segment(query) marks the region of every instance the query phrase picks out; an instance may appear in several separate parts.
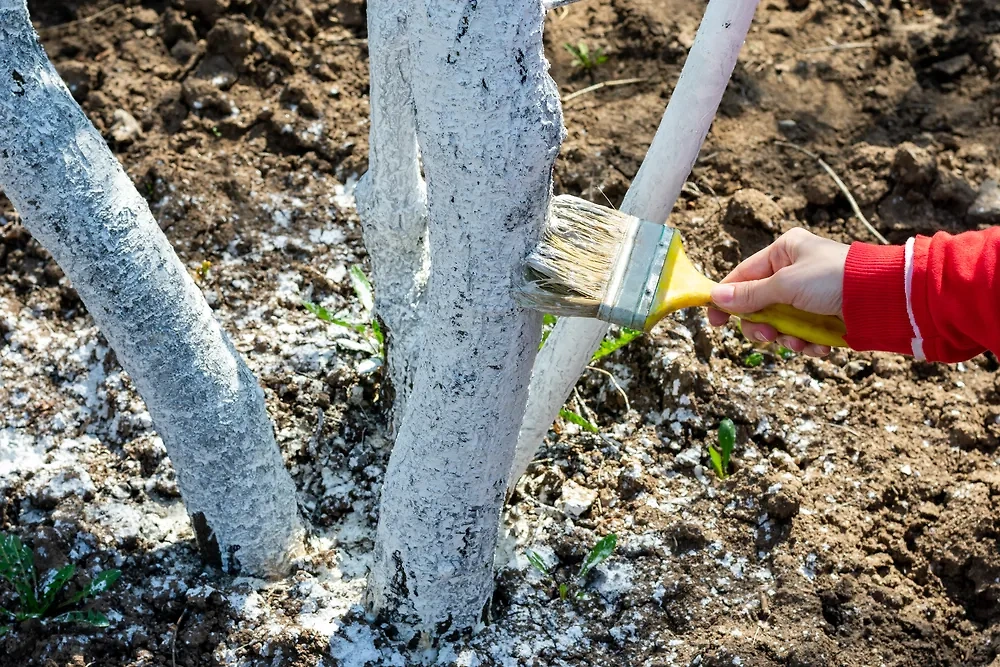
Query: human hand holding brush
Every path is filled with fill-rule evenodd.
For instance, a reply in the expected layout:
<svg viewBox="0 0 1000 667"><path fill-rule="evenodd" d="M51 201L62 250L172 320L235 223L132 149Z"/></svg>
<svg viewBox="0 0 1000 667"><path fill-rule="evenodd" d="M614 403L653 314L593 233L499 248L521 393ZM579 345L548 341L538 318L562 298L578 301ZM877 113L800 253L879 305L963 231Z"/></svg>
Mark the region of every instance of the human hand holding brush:
<svg viewBox="0 0 1000 667"><path fill-rule="evenodd" d="M967 360L987 350L1000 351L1000 227L954 235L940 232L931 237L918 236L899 246L875 245L856 242L849 247L796 228L741 264L719 284L702 275L686 256L678 230L566 195L555 197L543 239L526 260L524 281L517 295L523 306L560 316L595 318L647 332L670 313L683 308L708 306L711 323L721 327L733 313L741 319L744 332L755 342L778 341L791 349L815 356L828 353L831 346L901 353L935 361L954 362Z"/></svg>
<svg viewBox="0 0 1000 667"><path fill-rule="evenodd" d="M711 293L713 303L737 314L752 313L775 304L786 304L807 312L843 318L843 281L849 246L816 236L801 228L795 228L781 236L778 240L739 264ZM797 352L812 356L822 356L830 353L830 347L807 342L799 338L779 333L771 324L746 321L740 323L744 335L756 342L777 342ZM710 306L708 316L712 326L724 326L731 315Z"/></svg>

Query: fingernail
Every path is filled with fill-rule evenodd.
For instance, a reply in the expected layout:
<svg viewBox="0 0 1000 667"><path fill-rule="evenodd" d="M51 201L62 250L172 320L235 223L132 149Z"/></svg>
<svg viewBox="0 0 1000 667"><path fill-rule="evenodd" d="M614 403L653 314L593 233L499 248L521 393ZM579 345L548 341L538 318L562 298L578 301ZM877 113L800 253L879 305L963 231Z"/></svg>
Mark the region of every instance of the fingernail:
<svg viewBox="0 0 1000 667"><path fill-rule="evenodd" d="M754 333L754 338L759 342L767 342L767 338L766 337L762 332L758 331Z"/></svg>
<svg viewBox="0 0 1000 667"><path fill-rule="evenodd" d="M724 306L730 304L734 301L735 293L735 285L727 284L723 284L717 286L712 289L711 294L712 301L720 306Z"/></svg>

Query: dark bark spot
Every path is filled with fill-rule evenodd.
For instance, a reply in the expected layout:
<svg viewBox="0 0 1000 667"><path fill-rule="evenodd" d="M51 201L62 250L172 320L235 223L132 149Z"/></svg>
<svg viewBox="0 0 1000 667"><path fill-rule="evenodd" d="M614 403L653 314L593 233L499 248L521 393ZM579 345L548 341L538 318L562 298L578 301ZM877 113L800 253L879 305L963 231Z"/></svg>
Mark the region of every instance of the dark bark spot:
<svg viewBox="0 0 1000 667"><path fill-rule="evenodd" d="M392 558L395 568L395 573L390 584L393 593L397 596L404 599L409 598L409 591L407 586L405 570L402 561L400 551L393 552Z"/></svg>
<svg viewBox="0 0 1000 667"><path fill-rule="evenodd" d="M23 76L16 70L12 70L12 76L13 80L19 89L12 92L16 96L22 96L25 94L25 90L24 86L25 80Z"/></svg>
<svg viewBox="0 0 1000 667"><path fill-rule="evenodd" d="M207 523L204 513L198 512L191 516L192 524L203 561L207 564L222 568L222 558L218 543L214 533Z"/></svg>

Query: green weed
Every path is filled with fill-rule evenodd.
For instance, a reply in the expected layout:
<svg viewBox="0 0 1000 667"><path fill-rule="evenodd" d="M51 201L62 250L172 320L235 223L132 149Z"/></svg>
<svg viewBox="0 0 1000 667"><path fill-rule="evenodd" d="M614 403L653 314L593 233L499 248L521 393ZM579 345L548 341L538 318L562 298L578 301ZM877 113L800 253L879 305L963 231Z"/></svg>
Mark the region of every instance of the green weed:
<svg viewBox="0 0 1000 667"><path fill-rule="evenodd" d="M591 51L585 42L580 41L576 46L569 43L564 44L564 48L573 56L573 66L579 68L584 71L589 72L608 61L608 57L600 47Z"/></svg>
<svg viewBox="0 0 1000 667"><path fill-rule="evenodd" d="M321 320L353 331L359 335L363 342L364 350L370 353L369 363L363 365L359 371L362 374L371 373L383 365L385 357L385 338L379 322L374 316L374 291L371 283L360 266L354 265L348 270L352 287L362 307L360 318L352 318L342 313L335 314L312 302L304 301L303 306Z"/></svg>
<svg viewBox="0 0 1000 667"><path fill-rule="evenodd" d="M744 365L747 367L757 367L761 366L764 362L764 355L760 352L752 352L744 358Z"/></svg>
<svg viewBox="0 0 1000 667"><path fill-rule="evenodd" d="M795 356L795 352L789 348L782 346L778 346L778 355L785 361L789 360Z"/></svg>
<svg viewBox="0 0 1000 667"><path fill-rule="evenodd" d="M571 591L573 599L587 599L584 590L587 577L593 569L611 557L617 544L617 535L613 533L601 539L588 553L575 577L569 581L560 582L557 587L560 600L564 601L570 598ZM547 579L554 580L556 575L547 568L542 558L535 551L527 550L525 554L530 564Z"/></svg>
<svg viewBox="0 0 1000 667"><path fill-rule="evenodd" d="M556 317L550 314L543 314L543 324L541 340L539 346L539 351L544 346L549 336L557 321Z"/></svg>
<svg viewBox="0 0 1000 667"><path fill-rule="evenodd" d="M591 362L592 363L609 355L628 344L643 334L644 332L623 327L617 337L604 339L598 349L592 357Z"/></svg>
<svg viewBox="0 0 1000 667"><path fill-rule="evenodd" d="M560 410L559 415L564 420L574 424L586 431L592 433L599 433L598 427L593 423L584 417L565 407Z"/></svg>
<svg viewBox="0 0 1000 667"><path fill-rule="evenodd" d="M7 581L14 591L18 606L10 610L0 607L0 616L14 622L20 622L31 619L44 619L57 623L75 623L96 627L107 627L110 623L108 618L100 612L92 610L73 610L69 608L96 597L110 589L121 576L120 570L113 569L100 572L85 586L72 595L60 595L76 575L76 566L71 564L49 571L40 580L36 571L33 551L25 546L17 536L0 533L0 579ZM10 625L0 625L0 637L10 630ZM60 602L55 604L61 596Z"/></svg>
<svg viewBox="0 0 1000 667"><path fill-rule="evenodd" d="M218 127L213 127L211 130L212 134L217 138L221 138L222 134Z"/></svg>
<svg viewBox="0 0 1000 667"><path fill-rule="evenodd" d="M728 418L721 421L718 431L718 448L709 444L709 453L713 469L720 480L726 480L729 476L729 470L731 455L735 445L736 432L734 423Z"/></svg>

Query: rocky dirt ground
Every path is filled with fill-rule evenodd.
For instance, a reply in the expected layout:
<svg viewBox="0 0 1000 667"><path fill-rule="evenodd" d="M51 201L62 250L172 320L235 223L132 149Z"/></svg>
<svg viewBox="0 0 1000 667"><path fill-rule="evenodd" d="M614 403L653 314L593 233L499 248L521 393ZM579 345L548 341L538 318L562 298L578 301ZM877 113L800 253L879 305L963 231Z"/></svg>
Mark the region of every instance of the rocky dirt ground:
<svg viewBox="0 0 1000 667"><path fill-rule="evenodd" d="M473 637L447 641L422 655L392 643L359 613L387 450L379 371L370 372L364 340L317 320L300 306L308 298L334 310L359 308L347 270L366 261L351 190L366 165L367 57L363 0L183 0L132 2L37 0L29 3L46 48L87 113L113 147L264 386L278 437L312 527L311 552L282 584L226 578L200 565L169 461L139 398L58 268L22 227L5 199L0 209L0 529L23 537L44 567L76 562L87 573L119 566L123 580L95 604L113 623L102 630L24 622L0 640L3 667L267 665L274 667L404 665L423 659L439 665L668 665L911 666L1000 665L1000 526L992 503L1000 491L1000 387L992 354L950 368L895 356L837 352L821 362L763 350L763 364L747 366L750 347L736 332L710 330L701 311L682 314L596 365L606 373L587 372L571 405L600 426L598 435L558 422L510 502L491 624ZM938 230L958 231L1000 223L1000 9L991 0L764 0L712 133L673 217L697 261L715 278L793 225L843 240L872 240L819 164L787 143L818 153L839 173L869 218L892 241ZM566 94L609 79L642 78L638 83L599 90L566 103L568 138L556 171L557 191L619 202L640 163L696 31L701 3L690 0L585 0L549 15L547 41L553 76ZM591 545L613 531L619 548L586 582L586 600L560 601L556 583L570 580ZM735 473L719 482L708 465L706 449L726 416L738 424ZM608 60L589 71L574 66L566 42L603 50ZM529 547L548 563L556 579L546 580L526 562ZM0 587L0 604L10 604L12 591Z"/></svg>

